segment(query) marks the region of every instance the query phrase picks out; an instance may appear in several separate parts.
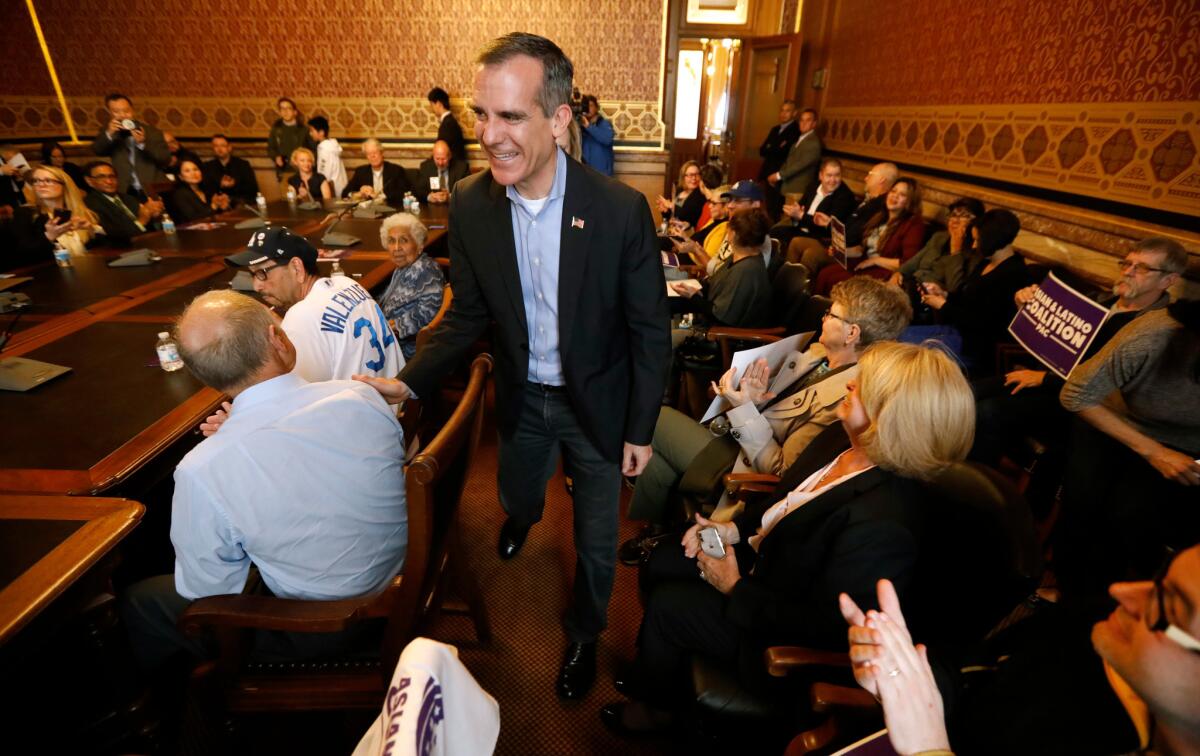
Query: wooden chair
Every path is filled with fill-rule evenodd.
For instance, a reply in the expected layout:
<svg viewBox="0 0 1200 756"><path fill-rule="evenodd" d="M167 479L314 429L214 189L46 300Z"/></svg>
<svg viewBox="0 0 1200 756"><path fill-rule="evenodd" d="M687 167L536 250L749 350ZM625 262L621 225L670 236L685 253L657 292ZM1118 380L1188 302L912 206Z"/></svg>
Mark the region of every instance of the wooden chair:
<svg viewBox="0 0 1200 756"><path fill-rule="evenodd" d="M472 364L470 381L461 401L440 431L406 468L408 547L403 572L380 594L332 601L308 601L247 594L207 597L194 602L179 620L182 631L193 635L213 630L220 650L217 659L200 665L193 673L193 681L215 694L229 713L287 710L378 709L402 648L414 637L431 614L441 608L444 585L453 579L472 616L479 641L487 643L491 636L479 589L472 577L457 564L457 513L465 482L481 434L486 383L493 366L491 355L480 355ZM339 633L371 620L386 623L377 654L368 658L331 658L281 663L258 662L249 657L255 630L301 633Z"/></svg>

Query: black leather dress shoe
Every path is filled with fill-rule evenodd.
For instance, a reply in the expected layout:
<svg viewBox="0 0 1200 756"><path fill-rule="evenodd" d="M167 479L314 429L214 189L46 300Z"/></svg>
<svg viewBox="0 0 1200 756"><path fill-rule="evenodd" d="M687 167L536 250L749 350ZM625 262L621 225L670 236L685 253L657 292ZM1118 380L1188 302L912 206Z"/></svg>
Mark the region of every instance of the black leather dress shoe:
<svg viewBox="0 0 1200 756"><path fill-rule="evenodd" d="M507 518L500 531L498 546L498 554L501 560L508 560L515 556L524 544L530 526L522 526L516 523L512 518Z"/></svg>
<svg viewBox="0 0 1200 756"><path fill-rule="evenodd" d="M596 642L572 642L567 647L556 683L556 691L562 699L580 699L588 693L594 681L595 674Z"/></svg>

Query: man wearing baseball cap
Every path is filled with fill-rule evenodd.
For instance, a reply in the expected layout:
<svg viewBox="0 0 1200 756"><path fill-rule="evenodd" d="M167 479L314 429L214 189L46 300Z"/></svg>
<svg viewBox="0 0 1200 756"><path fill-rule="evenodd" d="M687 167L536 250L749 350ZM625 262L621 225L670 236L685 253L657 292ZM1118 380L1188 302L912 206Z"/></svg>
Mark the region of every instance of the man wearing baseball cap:
<svg viewBox="0 0 1200 756"><path fill-rule="evenodd" d="M719 245L714 249L712 233L703 245L690 241L676 244L676 251L689 254L699 265L704 266L709 277L732 258L732 247L724 236L724 227L722 227ZM757 183L751 180L741 180L729 187L720 187L714 193L725 202L727 217L732 217L735 213L754 208L762 208L764 203L764 195ZM772 271L772 242L769 236L760 251L765 265Z"/></svg>
<svg viewBox="0 0 1200 756"><path fill-rule="evenodd" d="M298 356L295 372L310 382L350 378L354 373L393 377L406 364L397 342L380 307L366 290L352 279L344 276L321 277L317 264L318 251L309 241L283 227L268 227L254 233L244 251L225 257L226 264L232 267L248 269L252 276L254 289L270 306L285 312L282 327L297 348Z"/></svg>

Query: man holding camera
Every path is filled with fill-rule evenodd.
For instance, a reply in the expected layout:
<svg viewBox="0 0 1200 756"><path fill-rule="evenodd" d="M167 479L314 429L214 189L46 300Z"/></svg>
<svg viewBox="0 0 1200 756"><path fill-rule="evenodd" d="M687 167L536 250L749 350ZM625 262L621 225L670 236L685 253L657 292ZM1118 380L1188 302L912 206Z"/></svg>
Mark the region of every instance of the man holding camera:
<svg viewBox="0 0 1200 756"><path fill-rule="evenodd" d="M169 181L163 170L170 163L171 155L161 131L155 127L137 120L131 100L123 94L115 93L106 96L105 103L111 119L93 142L92 149L99 156L109 157L117 174L119 192L132 194L142 200L147 199L146 191L155 184Z"/></svg>
<svg viewBox="0 0 1200 756"><path fill-rule="evenodd" d="M607 176L613 176L614 155L613 151L614 131L612 124L601 113L597 98L593 95L585 95L582 100L584 108L580 116L582 151L584 163Z"/></svg>

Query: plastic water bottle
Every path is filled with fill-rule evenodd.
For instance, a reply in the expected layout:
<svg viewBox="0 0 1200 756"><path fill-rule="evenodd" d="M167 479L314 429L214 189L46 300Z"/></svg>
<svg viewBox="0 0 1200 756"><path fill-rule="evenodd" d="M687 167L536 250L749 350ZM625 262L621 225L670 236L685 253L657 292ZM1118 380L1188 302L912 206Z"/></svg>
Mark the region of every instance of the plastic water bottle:
<svg viewBox="0 0 1200 756"><path fill-rule="evenodd" d="M415 200L414 195L410 192L406 192L403 198L403 211L411 213L412 211L412 205Z"/></svg>
<svg viewBox="0 0 1200 756"><path fill-rule="evenodd" d="M179 355L178 345L171 337L169 332L158 332L159 339L156 345L156 350L160 365L164 371L171 372L176 371L184 367L184 363Z"/></svg>
<svg viewBox="0 0 1200 756"><path fill-rule="evenodd" d="M162 217L162 229L165 234L170 235L174 235L176 232L176 227L174 222L168 214L164 213Z"/></svg>
<svg viewBox="0 0 1200 756"><path fill-rule="evenodd" d="M68 268L73 267L73 263L70 250L60 245L56 245L54 249L54 257L58 266L64 268Z"/></svg>
<svg viewBox="0 0 1200 756"><path fill-rule="evenodd" d="M267 211L267 202L264 196L261 192L258 192L256 196L256 203L259 210L263 212Z"/></svg>
<svg viewBox="0 0 1200 756"><path fill-rule="evenodd" d="M287 192L287 201L290 206L294 208L297 202L297 195L296 191L294 187L289 186Z"/></svg>

